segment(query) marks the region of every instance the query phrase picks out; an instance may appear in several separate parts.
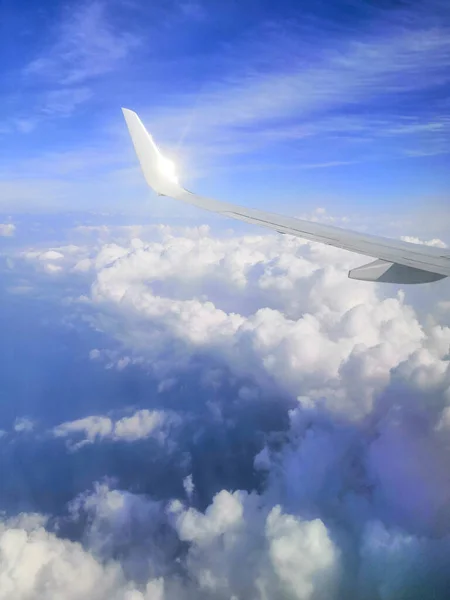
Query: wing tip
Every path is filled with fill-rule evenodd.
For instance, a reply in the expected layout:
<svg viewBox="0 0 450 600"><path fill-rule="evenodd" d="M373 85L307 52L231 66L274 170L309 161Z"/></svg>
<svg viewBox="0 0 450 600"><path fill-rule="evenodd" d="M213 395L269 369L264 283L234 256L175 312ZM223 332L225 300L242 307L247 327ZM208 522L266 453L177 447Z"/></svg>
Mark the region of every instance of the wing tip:
<svg viewBox="0 0 450 600"><path fill-rule="evenodd" d="M140 120L136 112L130 109L123 107L121 107L121 110L124 117L127 122L129 120L127 119Z"/></svg>

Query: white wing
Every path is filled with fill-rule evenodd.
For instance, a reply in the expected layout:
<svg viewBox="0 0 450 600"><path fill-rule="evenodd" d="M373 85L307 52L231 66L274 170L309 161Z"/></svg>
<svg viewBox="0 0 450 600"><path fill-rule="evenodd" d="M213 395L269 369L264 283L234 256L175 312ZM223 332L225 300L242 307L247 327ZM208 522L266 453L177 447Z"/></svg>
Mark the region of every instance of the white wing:
<svg viewBox="0 0 450 600"><path fill-rule="evenodd" d="M425 283L439 280L450 275L450 254L441 249L347 230L340 228L244 207L200 196L190 192L179 185L173 164L163 156L135 112L127 109L122 109L138 157L147 182L152 189L160 195L168 196L210 211L216 212L228 217L273 229L279 232L308 239L376 258L377 260L349 272L349 277L355 279L396 283Z"/></svg>

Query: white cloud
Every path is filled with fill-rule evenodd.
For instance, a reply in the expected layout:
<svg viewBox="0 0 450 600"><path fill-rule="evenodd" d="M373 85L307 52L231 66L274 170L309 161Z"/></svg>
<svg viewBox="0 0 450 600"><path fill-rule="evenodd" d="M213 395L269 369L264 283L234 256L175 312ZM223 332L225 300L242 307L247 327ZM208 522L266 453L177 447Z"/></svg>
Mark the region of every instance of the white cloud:
<svg viewBox="0 0 450 600"><path fill-rule="evenodd" d="M181 540L191 543L187 559L189 572L196 582L200 590L213 595L233 596L251 598L287 597L300 600L328 597L335 582L339 560L339 554L330 539L323 523L319 520L305 521L283 513L278 506L270 510L263 506L257 496L250 496L242 492L231 493L222 490L203 514L191 509L184 509L176 502L172 507L176 528Z"/></svg>
<svg viewBox="0 0 450 600"><path fill-rule="evenodd" d="M72 516L75 520L84 515L90 519L84 546L58 537L46 529L46 521L38 515L24 515L0 523L0 598L39 600L44 597L51 599L61 597L77 600L83 598L110 598L114 600L187 600L205 595L210 598L241 597L252 599L283 596L298 600L332 597L332 586L336 580L339 555L321 520L305 521L282 513L279 507L270 510L260 505L257 497L240 492L232 494L222 491L203 515L174 502L166 518L159 503L124 492L112 491L105 486L97 486L94 493L79 497L72 505ZM188 552L180 561L166 564L160 562L165 552L170 551L169 537L178 544L187 542ZM134 563L135 574L139 562L143 563L137 584L129 576ZM118 547L122 547L120 560L114 560L112 555ZM163 537L160 530L163 523L169 536ZM139 553L144 553L147 559L139 561Z"/></svg>
<svg viewBox="0 0 450 600"><path fill-rule="evenodd" d="M27 417L19 417L21 418L16 418L14 425L14 431L18 433L27 433L33 431L35 427L35 422L29 418Z"/></svg>
<svg viewBox="0 0 450 600"><path fill-rule="evenodd" d="M143 410L136 412L132 417L125 417L116 422L114 430L114 435L115 439L121 439L127 441L133 441L139 439L146 438L156 434L156 432L161 433L161 429L168 423L169 416L163 412Z"/></svg>
<svg viewBox="0 0 450 600"><path fill-rule="evenodd" d="M90 358L120 367L141 361L154 377L157 402L188 387L182 395L184 414L197 410L194 435L173 436L172 425L181 422L177 412L143 409L125 417L89 416L54 427L53 435L68 440L71 447L102 441L167 440L177 447L178 493L189 502L154 500L100 485L72 503L72 518L88 525L83 529L84 554L106 580L114 573L116 598L160 598L166 600L201 598L278 598L321 600L351 596L395 599L402 590L411 590L411 597L426 582L445 599L449 541L448 414L450 403L450 328L438 322L439 311L423 318L414 308L419 297L414 289L392 293L391 288L347 280L346 271L360 259L345 252L283 236L230 236L215 239L207 229L180 232L162 226L149 232L147 241L135 239L136 232L117 232L117 241L98 239L90 249L69 247L45 249L27 257L28 264L58 263L68 275L83 255L91 268L77 272L84 296L77 309L88 310L91 324L118 342L114 349L91 350ZM217 464L236 460L226 435L232 427L243 427L240 410L250 412L252 451L259 492L236 491L228 481L217 488L208 481ZM222 456L199 452L198 439L209 434L212 421L224 432ZM287 418L262 429L258 419L269 404ZM423 287L445 311L446 283ZM55 260L40 258L49 251L63 255ZM286 396L292 408L287 416ZM196 397L201 389L207 400ZM216 493L211 500L205 489Z"/></svg>
<svg viewBox="0 0 450 600"><path fill-rule="evenodd" d="M4 224L0 223L0 237L10 237L14 236L16 229L15 225L11 223Z"/></svg>
<svg viewBox="0 0 450 600"><path fill-rule="evenodd" d="M437 238L431 239L433 240L424 241L416 237L410 236L402 236L401 239L408 242L419 244L424 244L430 246L442 248L446 248L448 247L446 243L441 240Z"/></svg>
<svg viewBox="0 0 450 600"><path fill-rule="evenodd" d="M141 43L139 38L131 32L117 26L117 18L116 11L125 8L99 0L94 0L71 5L60 6L52 20L47 21L37 53L18 75L18 85L26 87L23 91L27 98L27 102L9 122L6 131L10 133L15 130L27 134L34 130L40 123L51 118L65 118L70 116L81 106L87 103L93 96L92 83L99 78L120 68L133 51ZM38 176L39 195L44 196L44 187ZM38 89L35 85L36 80L42 85ZM16 98L11 97L17 106Z"/></svg>
<svg viewBox="0 0 450 600"><path fill-rule="evenodd" d="M46 531L41 519L28 518L25 514L21 519L0 522L0 599L5 600L12 598L19 600L55 600L62 597L68 600L80 600L84 598L96 598L100 600L149 600L151 596L140 592L131 584L127 583L119 565L114 563L103 565L78 543L58 538L55 534ZM149 594L152 587L152 583L149 587Z"/></svg>
<svg viewBox="0 0 450 600"><path fill-rule="evenodd" d="M112 435L113 424L110 418L98 416L91 416L81 419L64 423L56 427L53 432L56 437L67 437L73 434L80 433L84 434L86 441L93 442L95 441L97 437L102 438Z"/></svg>
<svg viewBox="0 0 450 600"><path fill-rule="evenodd" d="M202 127L218 126L222 124L242 124L289 116L295 113L305 115L344 105L354 104L356 98L360 102L384 92L412 91L426 87L433 76L440 82L448 81L448 77L442 68L450 62L450 53L445 29L433 30L425 26L421 32L424 44L417 44L417 31L401 29L370 37L364 34L359 38L340 40L335 38L333 46L324 45L319 54L315 53L315 65L305 65L303 56L310 56L302 39L294 38L287 33L288 41L278 39L281 45L297 45L288 69L275 69L262 74L257 71L234 78L234 83L225 82L213 92L205 93L197 100L198 120ZM432 66L432 72L426 81L414 81L414 75L423 70L428 65ZM443 61L433 62L436 56L441 56Z"/></svg>
<svg viewBox="0 0 450 600"><path fill-rule="evenodd" d="M228 367L238 377L249 378L267 393L274 389L292 397L307 395L314 399L326 398L328 405L355 417L370 412L374 396L389 383L391 370L405 361L412 366L415 354L431 347L435 353L433 363L446 354L447 332L420 320L401 292L390 298L381 296L390 290L370 284L348 280L346 271L360 261L357 256L332 248L284 236L253 236L213 238L208 230L196 231L195 236L176 235L168 228L154 228L152 241L131 240L104 244L83 259L89 262L89 268L78 270L93 281L90 303L96 312L96 326L118 339L124 348L124 354L115 360L119 368L143 359L151 363L154 374L162 381L171 380L178 370L187 368L198 353L204 354ZM82 250L55 248L51 251L65 256L57 262L67 271L78 265ZM25 254L29 259L50 262L47 252ZM407 290L413 300L416 291Z"/></svg>
<svg viewBox="0 0 450 600"><path fill-rule="evenodd" d="M449 550L450 538L414 536L397 527L389 527L376 520L369 521L362 529L360 556L353 556L351 568L342 562L343 556L321 519L306 520L284 512L278 505L271 508L256 494L221 491L203 514L174 501L166 511L161 504L144 497L116 490L100 485L91 493L78 497L71 505L72 520L88 519L83 545L56 536L50 531L46 519L39 515L26 514L0 522L0 597L33 600L62 597L71 599L92 598L119 600L191 600L195 598L247 598L251 600L284 597L294 600L342 599L350 589L355 596L393 600L407 591L412 598L426 598L431 585L433 597L445 598L448 580L444 562ZM172 552L184 546L185 552L174 562Z"/></svg>
<svg viewBox="0 0 450 600"><path fill-rule="evenodd" d="M192 499L193 495L195 491L195 486L193 482L193 478L192 475L189 475L183 479L183 486L186 493L186 495L188 499Z"/></svg>
<svg viewBox="0 0 450 600"><path fill-rule="evenodd" d="M63 273L70 264L70 269L74 272L85 272L88 268L89 259L86 258L86 247L70 245L57 248L50 248L46 250L38 249L30 249L20 253L20 256L35 267L37 271L44 272L51 274Z"/></svg>
<svg viewBox="0 0 450 600"><path fill-rule="evenodd" d="M145 408L136 412L132 416L114 420L105 416L90 416L81 419L60 424L53 429L54 437L70 438L81 435L83 439L72 447L77 449L86 443L105 440L130 442L151 437L161 442L165 440L168 429L178 421L177 416L169 412L157 411L150 411Z"/></svg>
<svg viewBox="0 0 450 600"><path fill-rule="evenodd" d="M318 38L316 21L312 26L308 17L294 25L278 22L254 27L242 40L237 40L217 71L221 74L195 94L178 95L176 106L149 107L147 122L158 139L178 140L179 132L183 130L183 141L196 146L196 152L210 166L214 156L258 152L263 147L289 141L298 141L310 151L296 155L295 161L288 159L288 168L330 167L370 160L380 160L379 145L375 153L371 150L382 139L383 157L447 153L450 128L445 110L431 104L429 113L400 114L395 108L389 113L389 97L401 93L417 94L447 83L450 58L447 12L443 4L433 4L435 13L442 14L441 26L436 26L433 9L425 11L417 4L386 12L380 10L370 21L370 28L361 22L361 27L351 30L337 27ZM337 152L316 155L317 138L329 141L331 135ZM356 147L346 144L344 154L340 143L349 139L359 143ZM364 118L354 107L365 107ZM378 110L380 96L383 100L383 111ZM274 166L268 160L266 166Z"/></svg>
<svg viewBox="0 0 450 600"><path fill-rule="evenodd" d="M51 261L55 260L59 260L65 257L64 256L61 252L58 252L54 250L48 250L39 255L39 260L44 260L42 261L49 260Z"/></svg>
<svg viewBox="0 0 450 600"><path fill-rule="evenodd" d="M262 236L216 240L206 235L196 240L176 237L134 248L105 247L95 259L97 271L91 297L99 312L99 321L113 333L119 318L127 327L120 326L120 340L131 350L158 365L159 372L164 373L163 348L172 348L167 368L173 370L188 363L193 352L206 353L228 365L237 376L249 376L270 389L275 382L277 389L294 396L310 392L316 397L325 396L332 405L354 412L369 410L373 393L387 384L391 370L421 346L425 334L412 309L406 305L402 295L384 300L379 298L376 286L350 282L345 272L356 259L347 253L283 237ZM102 306L108 306L108 321L103 323ZM361 379L366 384L361 398ZM145 325L146 337L141 335Z"/></svg>

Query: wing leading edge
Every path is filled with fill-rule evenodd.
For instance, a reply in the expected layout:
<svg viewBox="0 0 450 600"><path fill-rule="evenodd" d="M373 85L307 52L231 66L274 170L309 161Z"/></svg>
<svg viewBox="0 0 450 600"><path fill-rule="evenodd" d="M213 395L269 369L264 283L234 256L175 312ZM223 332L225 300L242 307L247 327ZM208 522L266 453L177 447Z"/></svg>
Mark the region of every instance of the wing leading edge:
<svg viewBox="0 0 450 600"><path fill-rule="evenodd" d="M283 233L330 245L378 259L349 272L349 278L394 283L426 283L442 279L450 275L450 254L441 249L347 230L337 227L284 216L200 196L190 192L179 185L172 163L163 156L140 120L137 114L127 109L122 109L135 150L148 185L159 195L167 196L225 216L271 229Z"/></svg>

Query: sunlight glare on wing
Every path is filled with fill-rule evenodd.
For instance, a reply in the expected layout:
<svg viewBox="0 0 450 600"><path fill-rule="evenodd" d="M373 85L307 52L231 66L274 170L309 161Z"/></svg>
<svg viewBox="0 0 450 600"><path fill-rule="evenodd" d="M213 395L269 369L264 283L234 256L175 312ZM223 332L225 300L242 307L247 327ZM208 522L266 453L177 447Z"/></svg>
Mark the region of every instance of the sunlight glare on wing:
<svg viewBox="0 0 450 600"><path fill-rule="evenodd" d="M178 178L175 165L172 161L161 155L160 155L158 163L158 167L162 175L170 181L174 183L178 184Z"/></svg>

